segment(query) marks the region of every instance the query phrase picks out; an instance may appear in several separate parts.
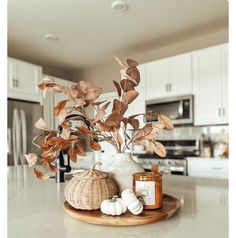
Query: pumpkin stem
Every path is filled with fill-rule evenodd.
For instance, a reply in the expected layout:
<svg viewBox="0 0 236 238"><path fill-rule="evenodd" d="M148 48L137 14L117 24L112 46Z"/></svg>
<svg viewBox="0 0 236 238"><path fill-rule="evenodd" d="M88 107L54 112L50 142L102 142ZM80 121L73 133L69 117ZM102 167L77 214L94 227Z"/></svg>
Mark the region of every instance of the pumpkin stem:
<svg viewBox="0 0 236 238"><path fill-rule="evenodd" d="M102 165L102 163L100 162L95 162L90 169L93 170L94 170L96 165Z"/></svg>
<svg viewBox="0 0 236 238"><path fill-rule="evenodd" d="M116 201L118 197L117 195L114 195L111 200L111 202L116 202Z"/></svg>

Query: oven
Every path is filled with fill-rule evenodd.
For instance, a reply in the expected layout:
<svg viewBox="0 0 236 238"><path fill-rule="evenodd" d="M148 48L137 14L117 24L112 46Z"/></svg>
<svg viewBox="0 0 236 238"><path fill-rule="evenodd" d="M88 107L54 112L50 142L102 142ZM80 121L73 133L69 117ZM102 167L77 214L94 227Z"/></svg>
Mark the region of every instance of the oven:
<svg viewBox="0 0 236 238"><path fill-rule="evenodd" d="M138 157L137 158L137 162L141 164L146 171L150 171L153 164L157 164L160 171L171 174L176 175L187 175L187 164L186 157L199 157L200 155L200 141L197 139L188 139L186 140L161 140L160 142L165 146L167 153L166 157L162 158L155 154L133 154Z"/></svg>

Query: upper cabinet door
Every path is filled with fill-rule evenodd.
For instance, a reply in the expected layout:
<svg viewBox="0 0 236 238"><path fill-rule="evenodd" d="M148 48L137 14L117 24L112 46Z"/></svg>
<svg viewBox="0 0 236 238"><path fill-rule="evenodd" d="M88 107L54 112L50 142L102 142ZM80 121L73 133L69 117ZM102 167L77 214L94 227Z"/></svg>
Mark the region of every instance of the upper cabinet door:
<svg viewBox="0 0 236 238"><path fill-rule="evenodd" d="M37 85L42 78L42 68L43 67L32 64L11 58L8 58L8 96L11 98L33 101L41 101L41 95L37 86Z"/></svg>
<svg viewBox="0 0 236 238"><path fill-rule="evenodd" d="M156 99L162 97L168 96L169 73L169 64L167 59L163 59L157 61L151 62L146 64L146 98L147 100L152 99Z"/></svg>
<svg viewBox="0 0 236 238"><path fill-rule="evenodd" d="M170 85L168 85L168 88L171 96L177 96L181 95L192 94L192 57L191 52L187 54L180 55L173 57L169 58L170 70Z"/></svg>
<svg viewBox="0 0 236 238"><path fill-rule="evenodd" d="M193 74L194 96L195 94L194 103L194 121L195 125L196 125L222 124L222 99L221 95L222 75L222 60L221 47L217 46L198 51L193 53Z"/></svg>
<svg viewBox="0 0 236 238"><path fill-rule="evenodd" d="M228 98L229 94L228 85L228 45L226 44L224 45L222 45L222 81L222 123L228 123Z"/></svg>

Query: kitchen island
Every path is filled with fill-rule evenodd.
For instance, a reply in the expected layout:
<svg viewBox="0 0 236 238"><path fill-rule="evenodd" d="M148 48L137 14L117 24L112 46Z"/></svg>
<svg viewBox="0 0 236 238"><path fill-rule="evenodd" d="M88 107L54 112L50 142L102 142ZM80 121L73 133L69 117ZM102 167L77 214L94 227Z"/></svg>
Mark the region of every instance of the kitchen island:
<svg viewBox="0 0 236 238"><path fill-rule="evenodd" d="M184 238L228 238L228 180L217 179L195 178L183 176L164 175L163 182L163 186L164 192L173 195L181 201L181 208L175 215L168 220L140 226L130 227L111 227L88 224L72 218L63 210L65 183L56 184L54 179L49 179L45 181L41 181L35 178L33 174L33 170L25 166L8 167L8 238L94 238L92 237L111 238L135 238Z"/></svg>

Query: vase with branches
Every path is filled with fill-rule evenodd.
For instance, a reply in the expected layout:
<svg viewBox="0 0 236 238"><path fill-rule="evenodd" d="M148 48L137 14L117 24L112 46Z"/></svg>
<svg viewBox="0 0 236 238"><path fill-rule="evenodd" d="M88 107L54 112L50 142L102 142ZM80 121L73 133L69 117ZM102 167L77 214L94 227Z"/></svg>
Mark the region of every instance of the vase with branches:
<svg viewBox="0 0 236 238"><path fill-rule="evenodd" d="M114 147L118 154L121 154L129 151L130 145L135 142L145 141L149 141L154 152L160 156L165 158L166 152L165 147L159 142L155 140L162 130L173 130L173 125L170 119L161 113L157 114L157 124L146 123L145 126L140 128L138 116L146 116L142 114L138 114L130 116L126 116L127 109L138 96L139 94L136 88L140 82L140 74L137 68L138 64L135 60L127 59L125 64L119 59L114 57L120 67L121 81L112 80L117 93L117 98L111 101L102 101L98 99L102 92L102 88L93 86L90 82L84 81L80 81L70 86L61 85L53 82L49 77L44 78L38 85L44 96L47 92L65 94L65 99L57 103L54 109L54 113L59 119L61 131L47 128L45 121L41 118L34 124L41 132L33 140L33 144L42 150L40 154L29 153L25 155L30 167L33 167L36 177L40 179L45 179L50 178L48 174L37 168L38 163L54 172L58 170L54 163L60 152L66 153L71 161L76 162L78 156L86 156L86 145L95 151L101 150L100 142L104 141L109 143ZM70 122L74 120L81 122L79 126L72 127ZM95 116L91 118L87 112L89 108L95 111ZM128 127L133 129L132 137L127 133ZM112 109L110 113L105 112L110 104L112 104ZM75 116L68 117L71 113Z"/></svg>

